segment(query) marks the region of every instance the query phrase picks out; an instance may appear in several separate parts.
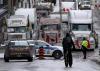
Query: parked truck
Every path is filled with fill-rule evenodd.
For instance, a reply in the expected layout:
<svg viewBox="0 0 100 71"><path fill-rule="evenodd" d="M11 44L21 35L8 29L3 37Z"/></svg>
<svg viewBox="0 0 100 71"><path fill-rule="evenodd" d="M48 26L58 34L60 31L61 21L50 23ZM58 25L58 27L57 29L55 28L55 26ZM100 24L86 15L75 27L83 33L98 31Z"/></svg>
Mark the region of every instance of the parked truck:
<svg viewBox="0 0 100 71"><path fill-rule="evenodd" d="M68 21L68 12L71 10L76 10L76 3L74 2L61 2L62 5L61 8L62 21L63 22L67 23ZM54 6L53 11L50 15L50 18L55 18L53 19L57 18L60 18L60 14L59 10L60 12L59 8L60 10L58 3L57 6Z"/></svg>
<svg viewBox="0 0 100 71"><path fill-rule="evenodd" d="M30 28L32 32L32 39L38 39L37 35L38 37L38 32L37 32L39 27L38 26L37 21L37 17L36 8L20 8L15 11L15 15L24 15L28 20L29 25L30 23Z"/></svg>
<svg viewBox="0 0 100 71"><path fill-rule="evenodd" d="M32 38L31 35L31 30L30 30L28 25L29 23L28 24L28 19L23 15L12 15L14 16L10 16L10 17L7 21L7 40L11 40L24 39L31 39Z"/></svg>
<svg viewBox="0 0 100 71"><path fill-rule="evenodd" d="M19 39L37 39L38 38L37 35L38 35L37 32L38 29L37 24L37 18L36 9L34 8L20 8L16 10L14 15L13 16L9 16L11 17L7 20L7 26L8 26L7 30L7 34L5 35L7 35L7 39L9 40L12 39L12 40Z"/></svg>
<svg viewBox="0 0 100 71"><path fill-rule="evenodd" d="M88 41L88 45L89 43L88 48L91 49L95 49L93 48L98 47L98 36L93 27L94 21L93 23L93 19L92 10L71 10L69 13L69 22L68 20L69 29L73 39L75 45L75 49L80 49L81 48L81 44L83 37L86 37Z"/></svg>
<svg viewBox="0 0 100 71"><path fill-rule="evenodd" d="M58 19L45 18L41 18L40 20L41 26L40 25L41 34L41 38L45 41L51 44L54 43L54 44L59 43L60 43L61 39L61 29L60 20Z"/></svg>

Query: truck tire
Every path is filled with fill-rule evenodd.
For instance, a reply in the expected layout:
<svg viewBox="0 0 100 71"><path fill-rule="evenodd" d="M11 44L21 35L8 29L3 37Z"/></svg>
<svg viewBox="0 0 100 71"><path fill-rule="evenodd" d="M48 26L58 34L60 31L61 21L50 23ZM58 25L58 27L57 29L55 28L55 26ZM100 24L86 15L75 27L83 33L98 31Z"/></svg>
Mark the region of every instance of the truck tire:
<svg viewBox="0 0 100 71"><path fill-rule="evenodd" d="M4 57L4 61L7 62L9 62L9 58L8 57Z"/></svg>
<svg viewBox="0 0 100 71"><path fill-rule="evenodd" d="M66 56L68 56L66 52L64 59L65 57L64 62L65 60L65 66L68 67L68 57Z"/></svg>
<svg viewBox="0 0 100 71"><path fill-rule="evenodd" d="M28 60L28 62L32 62L33 61L33 57L29 57Z"/></svg>
<svg viewBox="0 0 100 71"><path fill-rule="evenodd" d="M72 60L72 55L70 53L69 58L69 66L72 67L73 59Z"/></svg>

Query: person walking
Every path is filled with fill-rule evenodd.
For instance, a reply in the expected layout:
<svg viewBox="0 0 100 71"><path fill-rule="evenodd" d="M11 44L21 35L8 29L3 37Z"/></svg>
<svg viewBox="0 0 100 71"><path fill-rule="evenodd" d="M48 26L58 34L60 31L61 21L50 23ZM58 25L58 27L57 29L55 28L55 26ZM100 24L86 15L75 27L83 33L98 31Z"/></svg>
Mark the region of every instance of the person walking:
<svg viewBox="0 0 100 71"><path fill-rule="evenodd" d="M64 56L65 66L68 67L68 64L71 68L73 63L72 54L72 46L75 47L72 39L70 34L68 33L66 33L66 35L63 39L62 43Z"/></svg>
<svg viewBox="0 0 100 71"><path fill-rule="evenodd" d="M86 53L88 46L88 42L86 38L84 36L82 42L83 43L81 43L83 55L84 56L83 59L86 59L87 51Z"/></svg>

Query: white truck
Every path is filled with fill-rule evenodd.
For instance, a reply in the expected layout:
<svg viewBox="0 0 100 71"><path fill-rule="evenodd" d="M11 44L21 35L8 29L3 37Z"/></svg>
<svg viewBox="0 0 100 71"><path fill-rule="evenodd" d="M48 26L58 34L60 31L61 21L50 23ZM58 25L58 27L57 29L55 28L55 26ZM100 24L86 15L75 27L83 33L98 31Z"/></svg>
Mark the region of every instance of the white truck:
<svg viewBox="0 0 100 71"><path fill-rule="evenodd" d="M86 37L88 41L88 45L89 43L88 47L89 49L93 49L98 46L98 42L97 38L98 38L96 33L94 29L93 28L93 22L94 24L93 19L92 10L71 10L69 13L69 20L68 25L69 23L69 29L73 39L75 45L75 49L80 49L81 48L81 44L83 37Z"/></svg>
<svg viewBox="0 0 100 71"><path fill-rule="evenodd" d="M31 31L30 31L28 26L28 22L27 18L23 15L13 15L12 17L11 15L9 19L7 19L7 40L11 40L24 39L30 39L31 37Z"/></svg>
<svg viewBox="0 0 100 71"><path fill-rule="evenodd" d="M85 0L81 2L81 9L91 9L91 7L92 1L90 0Z"/></svg>
<svg viewBox="0 0 100 71"><path fill-rule="evenodd" d="M38 37L37 38L38 32L37 34L38 28L37 19L36 8L20 8L15 11L15 15L24 15L28 20L29 25L30 23L30 28L32 32L32 39L37 39Z"/></svg>

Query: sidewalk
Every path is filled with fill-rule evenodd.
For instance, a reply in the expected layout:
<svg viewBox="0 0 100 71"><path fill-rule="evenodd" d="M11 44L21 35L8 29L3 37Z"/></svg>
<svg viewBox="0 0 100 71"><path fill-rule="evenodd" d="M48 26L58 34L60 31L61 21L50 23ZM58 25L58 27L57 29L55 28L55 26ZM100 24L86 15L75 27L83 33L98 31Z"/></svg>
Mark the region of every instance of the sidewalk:
<svg viewBox="0 0 100 71"><path fill-rule="evenodd" d="M4 57L4 53L0 53L0 59L3 59Z"/></svg>
<svg viewBox="0 0 100 71"><path fill-rule="evenodd" d="M91 57L90 56L90 60L95 62L99 64L100 64L100 59L99 50L96 50L95 54Z"/></svg>

